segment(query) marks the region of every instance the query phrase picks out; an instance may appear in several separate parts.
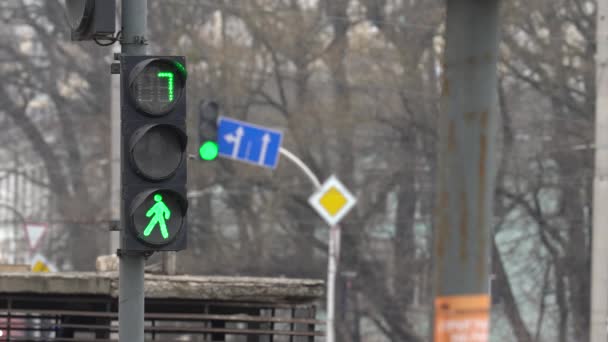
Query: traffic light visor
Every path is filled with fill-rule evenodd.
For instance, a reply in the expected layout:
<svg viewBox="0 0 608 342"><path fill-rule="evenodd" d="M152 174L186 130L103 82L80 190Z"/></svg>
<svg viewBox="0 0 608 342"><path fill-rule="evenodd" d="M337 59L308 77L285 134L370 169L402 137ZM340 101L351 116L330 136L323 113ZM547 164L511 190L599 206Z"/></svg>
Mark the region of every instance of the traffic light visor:
<svg viewBox="0 0 608 342"><path fill-rule="evenodd" d="M66 0L67 15L71 28L77 31L83 31L93 16L93 12L95 1L93 0Z"/></svg>

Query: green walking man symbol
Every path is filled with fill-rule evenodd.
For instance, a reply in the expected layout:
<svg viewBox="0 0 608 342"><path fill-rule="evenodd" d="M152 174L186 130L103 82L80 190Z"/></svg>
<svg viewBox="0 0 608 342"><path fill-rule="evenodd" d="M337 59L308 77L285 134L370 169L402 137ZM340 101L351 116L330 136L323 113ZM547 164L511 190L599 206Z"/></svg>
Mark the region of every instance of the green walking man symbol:
<svg viewBox="0 0 608 342"><path fill-rule="evenodd" d="M150 208L146 214L146 217L152 218L144 231L144 236L149 236L156 225L158 224L160 228L160 232L165 240L170 236L167 230L166 221L170 218L171 214L170 210L162 200L162 196L159 194L155 194L154 199L156 203Z"/></svg>

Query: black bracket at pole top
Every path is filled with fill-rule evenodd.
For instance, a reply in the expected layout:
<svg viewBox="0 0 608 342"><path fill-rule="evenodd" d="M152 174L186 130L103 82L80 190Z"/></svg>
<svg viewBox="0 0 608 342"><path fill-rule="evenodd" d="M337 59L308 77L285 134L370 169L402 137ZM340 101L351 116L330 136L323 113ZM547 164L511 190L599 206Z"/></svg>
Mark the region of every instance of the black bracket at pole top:
<svg viewBox="0 0 608 342"><path fill-rule="evenodd" d="M130 255L131 256L144 256L146 259L155 253L152 251L132 251L124 250L119 248L118 250L117 248L116 254L118 257Z"/></svg>
<svg viewBox="0 0 608 342"><path fill-rule="evenodd" d="M148 45L148 41L145 36L137 36L139 35L132 36L131 41L127 41L124 36L124 35L125 34L121 35L120 40L121 45Z"/></svg>

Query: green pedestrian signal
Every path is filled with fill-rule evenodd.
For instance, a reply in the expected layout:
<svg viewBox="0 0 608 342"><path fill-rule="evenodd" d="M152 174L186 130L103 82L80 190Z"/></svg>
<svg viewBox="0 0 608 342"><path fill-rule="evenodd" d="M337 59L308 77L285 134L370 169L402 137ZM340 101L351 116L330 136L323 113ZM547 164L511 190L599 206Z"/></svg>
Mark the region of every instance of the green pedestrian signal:
<svg viewBox="0 0 608 342"><path fill-rule="evenodd" d="M158 224L163 238L168 239L169 235L166 224L165 220L169 219L171 215L171 211L165 204L162 200L162 196L159 194L155 194L154 197L155 203L146 214L146 217L151 217L151 219L144 231L144 236L149 236L156 225Z"/></svg>
<svg viewBox="0 0 608 342"><path fill-rule="evenodd" d="M169 244L178 237L183 230L185 222L185 214L187 210L187 203L180 194L169 189L158 189L160 190L144 192L134 200L134 206L131 213L131 220L135 234L138 240L147 245L154 247L164 246Z"/></svg>

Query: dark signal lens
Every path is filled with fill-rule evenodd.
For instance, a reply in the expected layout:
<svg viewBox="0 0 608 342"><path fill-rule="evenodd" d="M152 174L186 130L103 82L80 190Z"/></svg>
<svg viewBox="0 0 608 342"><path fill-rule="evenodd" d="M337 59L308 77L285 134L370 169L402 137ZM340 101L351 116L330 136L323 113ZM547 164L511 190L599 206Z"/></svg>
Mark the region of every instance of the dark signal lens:
<svg viewBox="0 0 608 342"><path fill-rule="evenodd" d="M138 172L145 177L151 180L162 180L172 176L179 167L182 161L184 155L185 147L184 137L181 131L175 127L164 125L155 125L151 127L145 127L141 129L141 133L134 135L131 147L131 158Z"/></svg>

